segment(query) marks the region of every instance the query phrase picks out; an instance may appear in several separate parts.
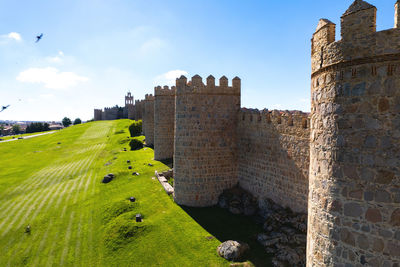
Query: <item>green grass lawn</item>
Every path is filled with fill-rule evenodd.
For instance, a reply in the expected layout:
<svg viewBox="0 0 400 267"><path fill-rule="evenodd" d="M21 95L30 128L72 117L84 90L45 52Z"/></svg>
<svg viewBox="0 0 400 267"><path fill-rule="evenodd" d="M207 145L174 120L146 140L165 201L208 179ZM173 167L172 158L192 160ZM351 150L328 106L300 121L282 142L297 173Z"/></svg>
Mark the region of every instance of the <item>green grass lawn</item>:
<svg viewBox="0 0 400 267"><path fill-rule="evenodd" d="M67 128L52 134L14 142L0 143L0 266L202 266L229 266L229 262L219 257L215 250L222 240L239 238L249 243L253 250L248 256L249 260L258 266L265 266L267 261L265 254L255 243L254 236L260 229L253 225L248 218L233 216L218 208L196 209L181 207L175 204L170 196L166 195L158 181L152 178L155 170L164 171L169 167L153 159L153 149L147 148L129 152L128 126L132 121L126 120L92 122ZM110 172L115 174L116 178L108 184L101 183L103 176ZM142 214L143 222L137 224L134 217L138 213ZM27 225L31 225L31 234L24 233ZM131 204L128 199L133 195L137 201ZM131 161L133 169L129 171L127 161ZM131 175L133 171L140 173L139 177ZM126 147L128 152L122 150Z"/></svg>

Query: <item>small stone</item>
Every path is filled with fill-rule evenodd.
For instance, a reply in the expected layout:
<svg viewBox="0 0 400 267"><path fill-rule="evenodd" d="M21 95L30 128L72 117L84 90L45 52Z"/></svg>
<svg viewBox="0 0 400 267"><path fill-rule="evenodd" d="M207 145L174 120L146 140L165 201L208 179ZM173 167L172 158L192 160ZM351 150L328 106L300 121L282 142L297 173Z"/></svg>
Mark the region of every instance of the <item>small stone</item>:
<svg viewBox="0 0 400 267"><path fill-rule="evenodd" d="M131 161L129 160L127 160L128 165Z"/></svg>
<svg viewBox="0 0 400 267"><path fill-rule="evenodd" d="M140 214L136 214L136 222L142 222L142 215Z"/></svg>
<svg viewBox="0 0 400 267"><path fill-rule="evenodd" d="M378 172L378 175L376 179L376 182L380 184L390 184L394 178L395 176L394 172L388 171L383 170Z"/></svg>
<svg viewBox="0 0 400 267"><path fill-rule="evenodd" d="M153 164L149 163L148 162L148 166L153 166Z"/></svg>
<svg viewBox="0 0 400 267"><path fill-rule="evenodd" d="M347 244L353 246L355 245L355 240L354 236L350 231L345 228L344 227L341 231L340 236L341 234L341 240Z"/></svg>
<svg viewBox="0 0 400 267"><path fill-rule="evenodd" d="M132 175L137 176L139 176L139 173L137 172L133 172Z"/></svg>
<svg viewBox="0 0 400 267"><path fill-rule="evenodd" d="M132 166L128 166L128 169L132 169Z"/></svg>
<svg viewBox="0 0 400 267"><path fill-rule="evenodd" d="M375 200L378 202L389 203L391 199L390 195L387 191L383 190L377 190L375 194Z"/></svg>
<svg viewBox="0 0 400 267"><path fill-rule="evenodd" d="M357 217L361 215L362 214L362 210L361 206L357 203L348 203L344 204L344 215L353 217Z"/></svg>
<svg viewBox="0 0 400 267"><path fill-rule="evenodd" d="M396 227L400 226L400 209L397 209L392 213L390 223L391 225Z"/></svg>
<svg viewBox="0 0 400 267"><path fill-rule="evenodd" d="M237 241L229 240L224 242L218 246L217 251L218 255L228 260L237 260L241 258L244 254L246 252L250 249L249 248L248 244L239 242Z"/></svg>
<svg viewBox="0 0 400 267"><path fill-rule="evenodd" d="M379 112L384 112L388 110L389 108L389 102L387 98L381 98L379 101L378 108Z"/></svg>
<svg viewBox="0 0 400 267"><path fill-rule="evenodd" d="M369 208L366 213L365 218L369 221L373 223L381 222L382 221L382 217L380 212L379 209L373 208Z"/></svg>
<svg viewBox="0 0 400 267"><path fill-rule="evenodd" d="M382 252L384 248L384 243L382 239L374 238L372 245L372 249L376 252Z"/></svg>
<svg viewBox="0 0 400 267"><path fill-rule="evenodd" d="M130 202L135 202L136 200L136 198L135 197L131 197L129 198Z"/></svg>

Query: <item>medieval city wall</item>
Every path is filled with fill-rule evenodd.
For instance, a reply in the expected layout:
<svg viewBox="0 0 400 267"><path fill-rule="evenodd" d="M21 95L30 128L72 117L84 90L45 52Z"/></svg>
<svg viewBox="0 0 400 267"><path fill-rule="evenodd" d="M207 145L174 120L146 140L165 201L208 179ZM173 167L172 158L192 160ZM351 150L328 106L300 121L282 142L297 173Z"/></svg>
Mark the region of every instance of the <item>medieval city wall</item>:
<svg viewBox="0 0 400 267"><path fill-rule="evenodd" d="M209 75L206 84L204 84L201 77L196 74L189 83L183 75L176 83L175 114L175 140L174 163L174 186L175 190L174 199L178 204L201 207L214 205L218 202L218 198L224 189L233 187L237 182L237 159L236 155L237 141L236 137L237 115L240 108L240 79L236 78L232 81L233 85L228 87L228 78L222 77L219 81L219 86L215 85L215 78Z"/></svg>
<svg viewBox="0 0 400 267"><path fill-rule="evenodd" d="M154 144L154 103L155 97L151 94L146 94L145 97L144 104L143 125L146 145L151 146L155 145Z"/></svg>
<svg viewBox="0 0 400 267"><path fill-rule="evenodd" d="M264 198L269 198L284 207L288 207L297 212L307 212L308 181L309 165L309 135L310 131L308 114L300 112L264 111L243 109L238 114L238 179L240 186L250 192L258 198L261 206Z"/></svg>
<svg viewBox="0 0 400 267"><path fill-rule="evenodd" d="M376 33L376 8L363 1L356 1L341 18L341 33L342 39L336 42L334 38L328 38L330 32L335 31L335 25L327 20L320 22L312 41L312 91L310 169L307 257L307 266L398 266L400 262L400 95L400 30L396 28Z"/></svg>
<svg viewBox="0 0 400 267"><path fill-rule="evenodd" d="M169 159L173 158L174 148L174 136L175 114L175 93L176 89L174 85L171 89L167 86L161 87L159 86L154 89L155 100L154 103L154 133L155 131L154 140L154 160L162 160Z"/></svg>

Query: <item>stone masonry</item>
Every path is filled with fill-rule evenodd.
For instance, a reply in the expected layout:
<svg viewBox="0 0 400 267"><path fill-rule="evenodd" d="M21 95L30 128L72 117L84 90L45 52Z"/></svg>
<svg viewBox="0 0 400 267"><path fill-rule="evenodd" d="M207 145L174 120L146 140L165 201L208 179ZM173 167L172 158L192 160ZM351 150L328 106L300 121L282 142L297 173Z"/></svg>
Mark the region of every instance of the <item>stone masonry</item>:
<svg viewBox="0 0 400 267"><path fill-rule="evenodd" d="M238 128L237 132L238 136L238 179L240 186L250 192L260 200L268 198L285 207L289 207L296 212L307 212L308 179L309 163L309 134L310 132L308 118L309 115L301 112L281 112L276 110L272 111L264 110L263 111L242 109L238 116Z"/></svg>
<svg viewBox="0 0 400 267"><path fill-rule="evenodd" d="M381 266L400 267L400 0L395 5L395 29L376 32L376 8L362 0L356 0L341 17L341 40L335 41L336 25L327 19L321 19L312 38L311 57L311 114L294 111L277 111L240 109L241 82L239 78L233 79L231 88L226 77L222 77L216 87L214 77L209 76L205 85L198 74L189 81L183 76L176 81L174 113L170 110L172 99L162 100L158 95L164 89L156 88L155 97L146 96L143 115L146 138L150 143L154 139L156 158L161 157L158 153L174 155L174 199L178 204L199 207L215 205L221 192L238 184L259 199L260 206L267 199L271 199L278 204L299 212L308 212L307 257L307 266ZM173 134L175 142L168 142ZM166 129L175 129L174 134ZM175 145L166 147L167 143Z"/></svg>
<svg viewBox="0 0 400 267"><path fill-rule="evenodd" d="M179 204L190 206L210 206L218 203L218 197L224 189L233 187L237 182L236 138L237 114L240 108L240 78L234 78L232 87L228 86L228 78L222 77L219 81L219 86L215 86L215 78L210 75L207 79L207 84L203 84L201 77L196 74L188 84L186 77L182 76L176 83L175 116L174 182L174 199Z"/></svg>
<svg viewBox="0 0 400 267"><path fill-rule="evenodd" d="M154 105L154 160L162 160L169 159L173 158L174 144L174 132L175 110L175 85L170 90L167 85L162 88L159 86L154 89L155 100Z"/></svg>
<svg viewBox="0 0 400 267"><path fill-rule="evenodd" d="M327 20L321 20L312 40L312 95L308 223L307 266L399 266L400 262L400 66L400 28L376 32L376 8L363 1L355 1L341 18L341 40L335 42L335 25Z"/></svg>
<svg viewBox="0 0 400 267"><path fill-rule="evenodd" d="M155 97L151 94L146 94L145 97L144 104L143 125L146 145L151 146L155 145L154 144L154 103Z"/></svg>

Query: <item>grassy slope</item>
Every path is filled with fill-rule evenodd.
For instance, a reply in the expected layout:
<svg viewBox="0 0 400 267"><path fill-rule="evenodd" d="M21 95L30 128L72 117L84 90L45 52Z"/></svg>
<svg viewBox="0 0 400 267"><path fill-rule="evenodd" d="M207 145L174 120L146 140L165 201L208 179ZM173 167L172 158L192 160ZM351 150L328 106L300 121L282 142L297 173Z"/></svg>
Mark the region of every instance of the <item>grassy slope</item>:
<svg viewBox="0 0 400 267"><path fill-rule="evenodd" d="M216 239L207 240L211 234L199 224L187 213L166 195L157 181L151 179L155 169L160 170L169 168L159 162L153 161L153 151L148 148L139 151L123 152L122 147L128 147L128 120L89 123L68 128L53 134L20 141L0 144L0 266L58 266L62 265L69 266L227 266L228 262L217 256L215 249L220 242ZM128 206L131 211L126 212L118 217L109 214L120 203ZM100 183L102 176L109 172L115 173L118 177L108 185ZM139 211L144 217L143 223L136 223L131 219ZM131 206L126 199L130 196L135 196L138 202ZM30 235L24 233L24 229L27 224L31 225L32 231ZM126 160L132 160L133 170L128 170ZM140 172L140 176L131 176L132 171ZM154 167L147 166L150 161ZM137 229L130 232L126 229Z"/></svg>

